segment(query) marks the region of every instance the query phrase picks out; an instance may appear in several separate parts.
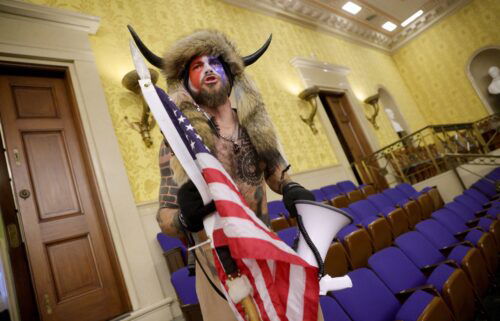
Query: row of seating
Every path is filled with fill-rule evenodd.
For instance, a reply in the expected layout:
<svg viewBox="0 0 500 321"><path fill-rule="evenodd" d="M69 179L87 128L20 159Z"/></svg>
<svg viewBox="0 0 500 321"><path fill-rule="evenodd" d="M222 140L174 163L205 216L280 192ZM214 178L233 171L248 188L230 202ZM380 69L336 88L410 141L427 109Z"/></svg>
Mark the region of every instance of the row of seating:
<svg viewBox="0 0 500 321"><path fill-rule="evenodd" d="M497 269L499 243L498 232L498 216L500 208L497 202L490 199L496 195L495 185L488 181L489 197L474 188L469 189L448 204L437 204L429 194L434 189L418 192L406 185L396 187L401 191L406 190L406 198L393 190L370 196L364 201L358 201L344 209L355 218L355 223L343 229L331 246L325 262L325 271L332 276L349 275L354 282L354 288L333 292L320 299L325 320L357 320L389 320L393 319L412 320L472 320L475 314L481 307L481 301L491 285L492 277ZM288 243L292 243L296 227L277 232ZM394 208L404 215L393 216L391 223L389 214L395 212ZM401 217L406 219L409 225L401 227ZM410 212L421 213L412 217Z"/></svg>
<svg viewBox="0 0 500 321"><path fill-rule="evenodd" d="M387 320L394 319L411 320L426 307L422 320L470 320L480 306L480 300L486 293L491 284L491 276L496 271L498 248L500 243L498 223L498 204L491 200L496 194L496 186L492 181L500 178L500 169L497 178L489 178L466 191L452 202L444 204L436 188L427 188L418 192L410 184L402 184L382 192L366 191L366 186L357 187L352 182L332 185L319 189L322 194L315 193L319 201L331 203L336 196L346 197L349 201L344 209L354 217L354 223L341 230L329 250L325 264L325 271L332 276L350 275L356 287L350 289L320 297L324 320ZM170 238L160 233L158 239L162 245L171 273L171 280L178 295L184 315L187 320L201 320L195 289L195 280L188 270L184 244L178 240ZM275 201L268 204L271 217L285 221L277 233L290 247L298 234L294 220L290 218L283 204ZM347 194L353 191L361 191L362 199L349 198ZM414 292L402 289L423 286ZM350 302L353 297L359 297L359 302ZM400 278L392 278L399 274Z"/></svg>

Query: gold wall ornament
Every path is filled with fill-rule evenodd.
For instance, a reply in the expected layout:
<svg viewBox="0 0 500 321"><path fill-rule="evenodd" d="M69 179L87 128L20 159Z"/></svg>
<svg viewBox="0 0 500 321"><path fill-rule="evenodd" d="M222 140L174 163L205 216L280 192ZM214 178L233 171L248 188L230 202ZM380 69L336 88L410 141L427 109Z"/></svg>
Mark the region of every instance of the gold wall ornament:
<svg viewBox="0 0 500 321"><path fill-rule="evenodd" d="M375 130L379 130L379 127L377 124L376 119L379 113L380 107L378 103L379 101L379 95L378 93L369 97L364 100L364 103L372 107L373 109L373 114L370 116L366 116L367 120L372 124Z"/></svg>
<svg viewBox="0 0 500 321"><path fill-rule="evenodd" d="M314 122L314 118L317 112L317 107L318 109L316 98L320 91L318 87L317 86L313 86L305 89L299 94L299 98L305 100L310 104L312 108L309 115L310 116L304 117L300 115L301 120L309 126L314 135L315 135L319 132L318 131L315 126Z"/></svg>
<svg viewBox="0 0 500 321"><path fill-rule="evenodd" d="M129 72L123 77L122 81L122 85L127 89L134 93L134 94L139 95L142 102L142 115L140 121L130 121L126 115L124 119L129 125L133 129L140 133L143 140L147 148L151 147L153 143L150 132L154 127L156 123L154 118L151 114L150 110L147 104L144 100L140 91L140 88L138 83L139 77L135 69ZM155 70L149 69L151 76L151 80L153 84L157 84L156 83L160 74Z"/></svg>

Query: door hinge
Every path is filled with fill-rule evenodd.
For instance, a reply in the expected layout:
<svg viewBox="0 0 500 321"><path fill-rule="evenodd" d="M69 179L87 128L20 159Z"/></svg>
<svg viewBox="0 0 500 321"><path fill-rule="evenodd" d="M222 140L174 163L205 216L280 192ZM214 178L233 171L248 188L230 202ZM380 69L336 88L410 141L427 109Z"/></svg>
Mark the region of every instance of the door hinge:
<svg viewBox="0 0 500 321"><path fill-rule="evenodd" d="M45 306L47 314L52 314L52 308L50 304L50 299L48 294L45 294L44 296Z"/></svg>
<svg viewBox="0 0 500 321"><path fill-rule="evenodd" d="M10 247L13 248L18 248L20 245L19 235L17 226L14 224L12 223L7 225L7 232L9 240Z"/></svg>

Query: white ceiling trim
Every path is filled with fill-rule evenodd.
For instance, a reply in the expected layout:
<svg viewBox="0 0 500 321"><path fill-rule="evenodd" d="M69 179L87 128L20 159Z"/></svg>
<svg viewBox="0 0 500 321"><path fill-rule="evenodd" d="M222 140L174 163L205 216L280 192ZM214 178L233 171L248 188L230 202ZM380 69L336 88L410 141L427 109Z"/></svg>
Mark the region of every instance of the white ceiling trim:
<svg viewBox="0 0 500 321"><path fill-rule="evenodd" d="M397 34L392 37L380 32L374 30L356 21L347 18L300 0L222 0L228 3L275 17L282 18L310 26L337 35L344 37L387 52L392 52L398 49L410 41L425 30L444 17L471 1L472 0L438 0L438 4L432 9L424 14Z"/></svg>

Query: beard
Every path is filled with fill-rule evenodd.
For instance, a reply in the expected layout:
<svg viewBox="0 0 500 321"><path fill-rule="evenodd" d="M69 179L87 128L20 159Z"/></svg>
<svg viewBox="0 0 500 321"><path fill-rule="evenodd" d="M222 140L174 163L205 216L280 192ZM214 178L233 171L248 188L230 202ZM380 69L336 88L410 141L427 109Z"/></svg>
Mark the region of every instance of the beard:
<svg viewBox="0 0 500 321"><path fill-rule="evenodd" d="M229 82L221 82L221 85L219 89L207 89L203 87L201 89L198 93L191 91L191 94L196 103L200 105L210 109L214 109L221 105L225 103L229 96L230 92L230 87Z"/></svg>

